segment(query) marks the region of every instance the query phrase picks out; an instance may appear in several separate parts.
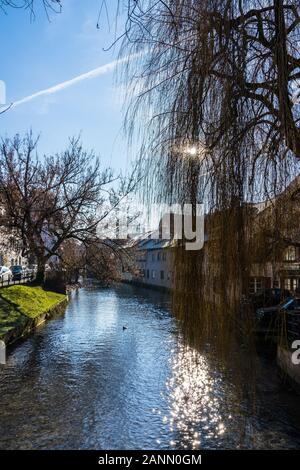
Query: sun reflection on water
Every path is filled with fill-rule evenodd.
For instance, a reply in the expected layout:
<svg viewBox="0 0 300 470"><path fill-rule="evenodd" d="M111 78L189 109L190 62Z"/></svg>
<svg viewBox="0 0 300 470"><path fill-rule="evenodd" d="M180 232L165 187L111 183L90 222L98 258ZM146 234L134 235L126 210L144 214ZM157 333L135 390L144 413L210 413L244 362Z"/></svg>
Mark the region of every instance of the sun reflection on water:
<svg viewBox="0 0 300 470"><path fill-rule="evenodd" d="M212 372L205 357L194 350L183 345L179 347L172 361L172 374L166 385L167 387L170 405L170 416L163 416L163 423L169 426L170 433L174 433L178 437L177 442L170 440L170 446L179 445L185 448L189 448L196 449L207 446L207 440L219 439L226 433L227 429L221 411L224 401L225 392L222 388L222 378L216 373ZM231 417L226 413L228 420Z"/></svg>

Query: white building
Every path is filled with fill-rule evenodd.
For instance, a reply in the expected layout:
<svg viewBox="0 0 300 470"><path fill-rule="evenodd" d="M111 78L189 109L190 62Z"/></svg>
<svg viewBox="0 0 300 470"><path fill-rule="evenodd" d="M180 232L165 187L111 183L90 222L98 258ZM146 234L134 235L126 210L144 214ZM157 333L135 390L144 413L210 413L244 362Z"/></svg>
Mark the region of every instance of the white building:
<svg viewBox="0 0 300 470"><path fill-rule="evenodd" d="M28 259L22 255L22 243L20 239L12 232L8 233L6 229L0 227L0 266L4 265L8 267L16 265L20 265L25 266L28 264ZM4 217L5 213L3 207L0 210L0 216Z"/></svg>
<svg viewBox="0 0 300 470"><path fill-rule="evenodd" d="M124 273L123 278L126 281L145 286L164 289L171 289L173 284L173 253L172 240L153 239L153 232L146 238L139 237L138 239L130 241L130 248L132 248L134 255L134 261L135 269L133 270L133 274Z"/></svg>

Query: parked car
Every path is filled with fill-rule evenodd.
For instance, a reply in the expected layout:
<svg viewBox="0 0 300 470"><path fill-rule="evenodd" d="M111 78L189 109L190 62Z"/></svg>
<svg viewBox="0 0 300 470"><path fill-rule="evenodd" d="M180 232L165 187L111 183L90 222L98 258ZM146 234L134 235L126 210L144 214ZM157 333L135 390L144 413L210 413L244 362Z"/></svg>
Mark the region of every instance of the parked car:
<svg viewBox="0 0 300 470"><path fill-rule="evenodd" d="M18 265L14 265L16 266L11 266L12 277L14 281L17 280L21 280L23 276L24 273L23 272L22 266Z"/></svg>
<svg viewBox="0 0 300 470"><path fill-rule="evenodd" d="M256 314L256 331L262 333L272 333L276 331L276 327L279 319L279 315L284 312L291 313L300 314L300 297L289 297L279 304L275 306L262 308L257 309Z"/></svg>
<svg viewBox="0 0 300 470"><path fill-rule="evenodd" d="M252 303L255 309L256 310L263 307L271 307L279 305L283 301L291 296L290 292L286 289L274 288L266 288L252 295L251 298Z"/></svg>
<svg viewBox="0 0 300 470"><path fill-rule="evenodd" d="M4 266L0 266L0 281L9 281L12 277L12 273L10 269L8 267Z"/></svg>

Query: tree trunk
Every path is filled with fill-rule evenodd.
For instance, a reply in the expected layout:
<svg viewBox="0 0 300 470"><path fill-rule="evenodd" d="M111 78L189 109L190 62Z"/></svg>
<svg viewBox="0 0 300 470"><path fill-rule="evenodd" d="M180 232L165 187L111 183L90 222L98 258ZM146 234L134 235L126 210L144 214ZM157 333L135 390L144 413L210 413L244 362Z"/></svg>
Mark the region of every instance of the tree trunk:
<svg viewBox="0 0 300 470"><path fill-rule="evenodd" d="M38 266L36 276L35 282L41 285L45 284L44 283L45 277L45 260L38 260Z"/></svg>

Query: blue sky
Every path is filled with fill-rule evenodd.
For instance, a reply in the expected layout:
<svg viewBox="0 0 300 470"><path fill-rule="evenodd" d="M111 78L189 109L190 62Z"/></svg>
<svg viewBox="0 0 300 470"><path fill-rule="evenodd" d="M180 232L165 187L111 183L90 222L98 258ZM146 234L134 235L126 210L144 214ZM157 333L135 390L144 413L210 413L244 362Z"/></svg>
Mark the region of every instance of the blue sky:
<svg viewBox="0 0 300 470"><path fill-rule="evenodd" d="M32 94L80 75L116 59L118 50L104 51L114 39L114 19L116 0L109 0L111 32L103 13L99 31L96 27L101 0L63 0L63 12L59 15L51 15L50 23L42 10L37 10L35 20L31 22L29 12L7 9L8 15L0 14L0 50L1 58L0 79L6 82L7 103L17 101ZM126 141L122 132L122 102L120 86L116 84L115 74L111 71L100 76L83 81L51 95L36 98L15 108L0 116L1 136L12 136L16 133L24 133L31 128L35 134L41 134L39 146L40 153L58 152L66 146L69 137L81 133L84 146L100 155L104 164L123 169L128 166Z"/></svg>

